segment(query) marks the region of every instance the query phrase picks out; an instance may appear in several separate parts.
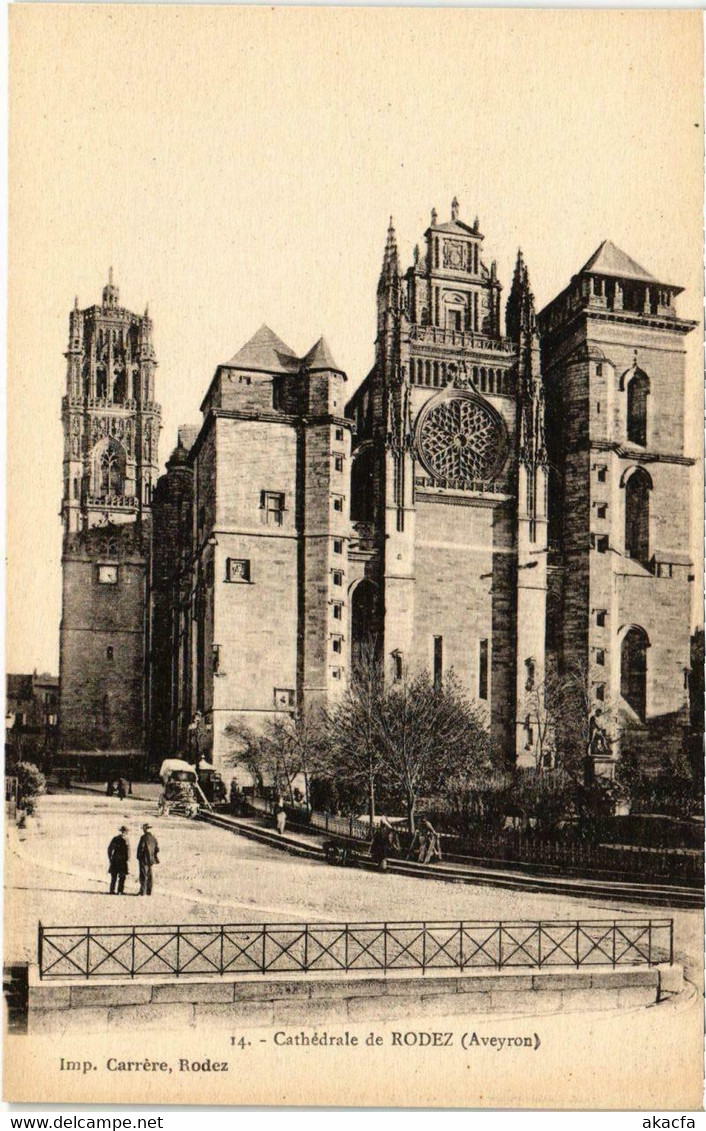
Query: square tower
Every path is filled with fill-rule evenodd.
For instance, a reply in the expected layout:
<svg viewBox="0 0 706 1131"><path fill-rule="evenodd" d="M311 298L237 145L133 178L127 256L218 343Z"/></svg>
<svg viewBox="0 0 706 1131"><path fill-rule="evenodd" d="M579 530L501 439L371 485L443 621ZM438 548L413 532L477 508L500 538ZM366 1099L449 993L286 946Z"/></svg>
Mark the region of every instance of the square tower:
<svg viewBox="0 0 706 1131"><path fill-rule="evenodd" d="M567 287L539 316L547 390L547 431L551 465L550 534L555 566L549 621L552 651L559 669L578 671L585 682L589 709L607 739L596 753L609 774L621 749L634 751L647 767L657 767L667 754L679 752L688 709L685 673L689 667L692 565L690 557L691 460L684 453L685 372L684 337L696 324L678 318L673 301L683 288L659 281L609 241L603 243Z"/></svg>
<svg viewBox="0 0 706 1131"><path fill-rule="evenodd" d="M145 751L148 569L152 488L157 479L160 409L154 399L155 360L149 315L139 316L121 307L111 271L100 304L80 311L77 300L70 317L66 393L61 404L64 435L62 594L62 617L60 633L60 679L59 750L64 760L121 759L141 757Z"/></svg>
<svg viewBox="0 0 706 1131"><path fill-rule="evenodd" d="M184 680L175 687L177 699L174 705L178 746L186 747L188 723L198 714L211 738L211 752L218 765L231 749L228 726L243 723L254 730L279 713L306 713L310 706L330 704L345 684L348 641L347 559L349 539L350 422L343 417L346 375L336 364L323 338L301 359L265 325L228 361L219 365L202 405L203 424L189 454L193 488L189 603L180 609L179 639L189 656ZM160 486L156 501L156 526L163 529L159 510L167 491Z"/></svg>

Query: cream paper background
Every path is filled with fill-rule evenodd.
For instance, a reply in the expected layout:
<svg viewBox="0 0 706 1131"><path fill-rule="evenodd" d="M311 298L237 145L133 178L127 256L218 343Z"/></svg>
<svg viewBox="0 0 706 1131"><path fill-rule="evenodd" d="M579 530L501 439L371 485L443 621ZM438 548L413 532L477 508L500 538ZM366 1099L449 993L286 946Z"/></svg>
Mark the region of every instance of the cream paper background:
<svg viewBox="0 0 706 1131"><path fill-rule="evenodd" d="M163 406L162 460L172 448L178 423L198 420L198 406L216 365L230 356L264 320L300 354L323 332L354 390L372 362L376 286L388 216L393 211L405 263L436 206L443 220L456 193L465 219L479 215L488 260L496 258L506 294L518 245L527 259L539 309L559 291L605 237L611 239L659 278L687 287L678 304L682 316L700 319L702 256L702 30L699 12L263 8L22 4L10 11L10 118L7 665L13 671L59 667L61 440L60 419L68 314L77 290L82 307L98 301L112 263L124 305L140 311L149 299L158 358L157 395ZM81 1056L81 1042L14 1037L5 1044L6 1097L14 1100L237 1103L441 1104L447 1106L697 1107L701 1102L701 1025L665 1011L661 1040L639 1012L594 1020L575 1014L542 1020L543 1048L536 1054L449 1056L439 1052L277 1052L267 1043L245 1062L231 1051L228 1078L67 1078L56 1071L57 1055ZM227 1056L222 1036L187 1032L175 1036L109 1034L85 1039L88 1055ZM700 333L687 340L689 394L688 451L701 457ZM524 1032L528 1023L483 1018L472 1025L480 1032ZM694 488L694 556L701 562L700 474ZM693 623L703 623L698 585Z"/></svg>

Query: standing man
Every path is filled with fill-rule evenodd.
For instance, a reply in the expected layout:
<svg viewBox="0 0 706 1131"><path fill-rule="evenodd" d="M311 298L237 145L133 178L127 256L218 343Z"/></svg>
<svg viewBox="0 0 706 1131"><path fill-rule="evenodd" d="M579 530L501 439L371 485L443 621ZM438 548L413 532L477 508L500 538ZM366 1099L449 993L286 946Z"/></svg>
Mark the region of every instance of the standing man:
<svg viewBox="0 0 706 1131"><path fill-rule="evenodd" d="M286 812L281 796L277 801L275 808L275 815L277 831L280 835L284 834L286 822Z"/></svg>
<svg viewBox="0 0 706 1131"><path fill-rule="evenodd" d="M129 871L129 843L125 834L129 831L126 826L121 826L119 833L111 841L108 847L109 871L111 877L110 894L124 895L125 878Z"/></svg>
<svg viewBox="0 0 706 1131"><path fill-rule="evenodd" d="M151 825L143 824L143 833L137 847L137 857L139 864L140 890L138 895L151 895L153 878L152 871L153 865L159 863L159 847L156 839L151 832Z"/></svg>

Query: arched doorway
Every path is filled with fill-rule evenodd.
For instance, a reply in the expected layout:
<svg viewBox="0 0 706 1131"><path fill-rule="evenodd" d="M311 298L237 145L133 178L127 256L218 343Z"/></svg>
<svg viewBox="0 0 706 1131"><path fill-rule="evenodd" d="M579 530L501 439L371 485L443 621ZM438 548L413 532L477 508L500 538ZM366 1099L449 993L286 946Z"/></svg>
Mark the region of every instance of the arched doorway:
<svg viewBox="0 0 706 1131"><path fill-rule="evenodd" d="M640 627L630 627L624 638L621 647L621 695L642 722L646 720L647 651L649 645L649 640L645 631Z"/></svg>

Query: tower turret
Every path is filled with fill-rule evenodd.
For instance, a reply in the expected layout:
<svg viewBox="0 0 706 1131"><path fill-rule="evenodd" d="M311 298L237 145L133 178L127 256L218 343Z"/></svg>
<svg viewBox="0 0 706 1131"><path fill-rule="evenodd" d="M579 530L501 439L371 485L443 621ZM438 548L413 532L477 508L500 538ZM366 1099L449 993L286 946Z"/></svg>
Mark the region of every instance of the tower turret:
<svg viewBox="0 0 706 1131"><path fill-rule="evenodd" d="M109 277L108 284L104 287L102 295L102 304L104 308L117 308L119 305L119 289L114 283L113 270L112 265L109 269Z"/></svg>

